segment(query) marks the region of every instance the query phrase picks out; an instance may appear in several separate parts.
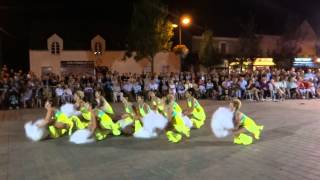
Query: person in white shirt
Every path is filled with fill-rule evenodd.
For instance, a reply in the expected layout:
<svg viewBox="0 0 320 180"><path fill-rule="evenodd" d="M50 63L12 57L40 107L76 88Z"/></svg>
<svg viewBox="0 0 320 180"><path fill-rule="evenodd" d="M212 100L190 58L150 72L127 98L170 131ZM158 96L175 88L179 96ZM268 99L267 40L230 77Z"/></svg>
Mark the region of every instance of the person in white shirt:
<svg viewBox="0 0 320 180"><path fill-rule="evenodd" d="M62 89L61 84L58 84L56 89L55 90L56 100L59 106L60 104L61 106L62 100L62 96L64 92L63 87Z"/></svg>
<svg viewBox="0 0 320 180"><path fill-rule="evenodd" d="M121 88L118 82L119 81L114 81L113 84L112 88L113 94L113 102L118 102L118 96L120 100L121 99L123 98L123 93L121 92Z"/></svg>
<svg viewBox="0 0 320 180"><path fill-rule="evenodd" d="M173 81L172 79L169 84L169 90L175 97L176 95L176 86L174 82Z"/></svg>
<svg viewBox="0 0 320 180"><path fill-rule="evenodd" d="M213 97L213 91L214 85L212 81L210 80L208 80L206 84L206 88L207 96L209 97Z"/></svg>
<svg viewBox="0 0 320 180"><path fill-rule="evenodd" d="M73 98L72 92L70 88L69 89L68 85L65 85L64 91L62 97L63 102L66 102L71 103Z"/></svg>
<svg viewBox="0 0 320 180"><path fill-rule="evenodd" d="M122 89L124 93L124 96L129 97L130 100L132 96L133 87L132 83L130 81L126 81L123 86Z"/></svg>
<svg viewBox="0 0 320 180"><path fill-rule="evenodd" d="M141 95L142 91L142 88L139 82L135 82L133 86L133 89L135 96Z"/></svg>

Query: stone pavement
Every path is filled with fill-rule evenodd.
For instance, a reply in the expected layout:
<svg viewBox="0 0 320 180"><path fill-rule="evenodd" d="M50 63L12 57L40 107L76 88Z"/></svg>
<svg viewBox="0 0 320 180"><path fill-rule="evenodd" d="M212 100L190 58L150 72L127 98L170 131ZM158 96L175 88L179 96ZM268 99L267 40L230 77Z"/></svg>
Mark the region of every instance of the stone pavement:
<svg viewBox="0 0 320 180"><path fill-rule="evenodd" d="M44 110L35 109L4 111L0 111L0 180L52 180L89 180L101 179L108 180L114 179L118 180L127 179L131 180L158 179L197 179L258 180L273 179L278 180L295 179L300 180L309 179L320 180L320 104L319 100L289 100L284 102L244 103L242 111L246 113L259 123L266 126L261 140L250 146L243 146L233 145L231 138L221 140L214 138L209 128L211 115L216 108L227 103L215 101L202 101L208 115L208 120L205 127L199 130L192 130L191 138L179 144L169 144L163 134L159 139L147 140L140 140L129 137L112 137L104 141L86 145L77 145L69 144L66 137L56 140L50 140L34 143L27 140L24 135L23 125L26 121L35 119L43 116Z"/></svg>

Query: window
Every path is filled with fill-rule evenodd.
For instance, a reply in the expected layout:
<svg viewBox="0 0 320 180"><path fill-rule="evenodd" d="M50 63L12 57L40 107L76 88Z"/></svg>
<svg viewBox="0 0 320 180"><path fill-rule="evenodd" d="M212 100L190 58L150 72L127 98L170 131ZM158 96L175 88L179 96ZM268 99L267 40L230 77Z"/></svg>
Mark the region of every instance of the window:
<svg viewBox="0 0 320 180"><path fill-rule="evenodd" d="M226 43L221 43L220 46L220 52L223 54L227 53L226 52L227 47Z"/></svg>
<svg viewBox="0 0 320 180"><path fill-rule="evenodd" d="M100 42L96 42L94 46L94 54L97 55L101 55L102 53L102 46Z"/></svg>
<svg viewBox="0 0 320 180"><path fill-rule="evenodd" d="M60 46L58 42L53 42L51 45L51 54L58 55L56 54L60 54Z"/></svg>

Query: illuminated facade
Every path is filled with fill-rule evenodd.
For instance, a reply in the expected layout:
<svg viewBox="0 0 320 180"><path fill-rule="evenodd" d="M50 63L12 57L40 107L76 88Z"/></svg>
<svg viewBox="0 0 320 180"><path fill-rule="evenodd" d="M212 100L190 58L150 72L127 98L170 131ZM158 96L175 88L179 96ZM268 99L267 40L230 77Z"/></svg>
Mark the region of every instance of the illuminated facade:
<svg viewBox="0 0 320 180"><path fill-rule="evenodd" d="M312 58L315 62L320 55L319 47L320 43L319 38L310 24L305 20L297 29L295 35L295 39L290 43L294 43L300 51L297 53L297 57ZM258 34L256 35L259 40L259 46L260 52L259 57L256 58L257 63L253 63L253 65L259 65L263 64L267 66L271 66L275 64L269 61L273 58L273 54L278 53L284 43L289 43L284 41L281 36L273 35ZM240 45L239 38L233 37L213 37L214 45L221 53L232 56L238 54ZM199 52L200 44L202 36L193 36L192 41L192 52L196 53Z"/></svg>
<svg viewBox="0 0 320 180"><path fill-rule="evenodd" d="M42 49L38 50L32 49L29 50L29 56L30 70L39 76L49 72L55 73L61 75L73 74L90 75L94 74L94 66L105 66L112 70L121 73L134 73L151 72L151 63L146 59L142 59L137 61L132 58L130 58L123 60L126 50L107 50L107 44L102 36L98 35L91 39L90 50L70 50L64 48L64 40L56 34L54 34L47 39L47 49ZM157 73L176 72L180 71L180 60L174 53L168 52L160 52L155 56L154 63L154 71Z"/></svg>

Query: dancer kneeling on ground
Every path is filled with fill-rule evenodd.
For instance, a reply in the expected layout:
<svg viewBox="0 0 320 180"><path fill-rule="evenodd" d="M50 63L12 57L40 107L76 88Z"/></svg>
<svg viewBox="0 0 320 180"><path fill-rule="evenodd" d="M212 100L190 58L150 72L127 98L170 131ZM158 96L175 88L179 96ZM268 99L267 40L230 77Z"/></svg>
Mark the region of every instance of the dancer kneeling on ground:
<svg viewBox="0 0 320 180"><path fill-rule="evenodd" d="M187 104L188 110L184 113L191 119L193 126L194 127L198 129L201 128L204 124L206 119L206 115L204 110L203 108L198 101L198 100L191 95L191 91L187 91L185 94L185 95L187 99Z"/></svg>
<svg viewBox="0 0 320 180"><path fill-rule="evenodd" d="M55 138L53 139L60 137L64 135L71 135L74 125L73 121L65 114L59 110L55 107L52 100L47 100L45 104L45 107L47 111L44 119L38 120L35 122L29 122L25 124L25 128L26 134L28 138L34 141L39 141L43 139L50 138Z"/></svg>
<svg viewBox="0 0 320 180"><path fill-rule="evenodd" d="M171 95L169 95L166 101L165 106L165 114L169 121L169 125L168 125L166 134L169 141L175 143L177 143L181 141L182 139L182 135L186 136L188 139L190 136L190 128L188 128L185 124L182 113L174 100Z"/></svg>
<svg viewBox="0 0 320 180"><path fill-rule="evenodd" d="M132 103L130 103L126 97L123 97L121 100L123 104L124 109L124 113L122 115L120 120L116 122L119 124L123 134L127 135L131 135L134 133L130 130L133 128L129 127L134 123L134 118L132 118L136 116L136 112L135 114Z"/></svg>
<svg viewBox="0 0 320 180"><path fill-rule="evenodd" d="M263 126L262 125L258 125L254 122L255 121L243 113L238 110L241 108L241 101L238 99L234 99L230 104L230 108L234 113L233 121L235 126L234 131L233 129L234 135L234 143L237 144L242 144L246 145L251 144L253 140L251 136L245 134L244 132L247 131L253 134L255 139L258 140L260 139L260 135L262 130L263 130Z"/></svg>
<svg viewBox="0 0 320 180"><path fill-rule="evenodd" d="M114 113L114 112L111 106L105 99L102 95L101 97L101 93L98 89L95 93L97 106L95 109L96 114L97 118L97 126L101 131L108 130L113 134L113 135L118 136L121 134L120 127L120 125L113 121L111 117L113 117Z"/></svg>
<svg viewBox="0 0 320 180"><path fill-rule="evenodd" d="M139 112L140 116L143 117L150 112L150 108L148 104L144 102L144 100L142 96L137 96L137 100Z"/></svg>
<svg viewBox="0 0 320 180"><path fill-rule="evenodd" d="M211 125L212 130L216 137L221 138L225 137L231 134L235 135L234 136L234 144L240 144L247 145L252 144L253 138L245 133L246 131L253 134L253 135L256 140L260 139L260 134L264 127L261 125L257 125L254 120L247 116L243 113L238 110L241 108L241 102L239 99L235 99L229 104L229 108L220 107L213 115Z"/></svg>

